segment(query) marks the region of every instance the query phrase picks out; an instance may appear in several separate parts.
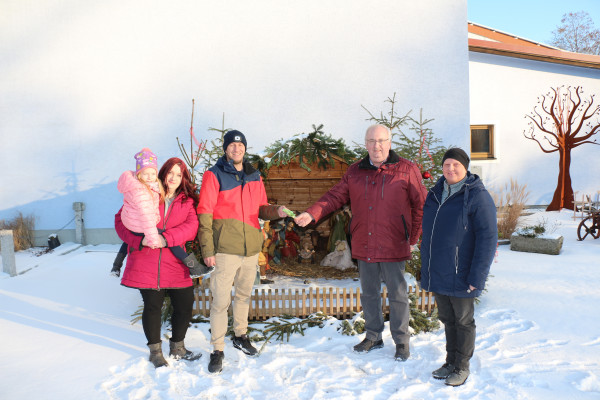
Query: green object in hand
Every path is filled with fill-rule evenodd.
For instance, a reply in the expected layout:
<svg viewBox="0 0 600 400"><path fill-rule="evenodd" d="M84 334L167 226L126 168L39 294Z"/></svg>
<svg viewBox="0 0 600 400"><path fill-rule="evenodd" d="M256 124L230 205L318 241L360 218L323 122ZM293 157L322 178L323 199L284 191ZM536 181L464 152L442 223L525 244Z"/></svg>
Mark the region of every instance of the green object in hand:
<svg viewBox="0 0 600 400"><path fill-rule="evenodd" d="M287 215L293 218L297 217L296 216L295 213L288 209L284 207L283 210Z"/></svg>

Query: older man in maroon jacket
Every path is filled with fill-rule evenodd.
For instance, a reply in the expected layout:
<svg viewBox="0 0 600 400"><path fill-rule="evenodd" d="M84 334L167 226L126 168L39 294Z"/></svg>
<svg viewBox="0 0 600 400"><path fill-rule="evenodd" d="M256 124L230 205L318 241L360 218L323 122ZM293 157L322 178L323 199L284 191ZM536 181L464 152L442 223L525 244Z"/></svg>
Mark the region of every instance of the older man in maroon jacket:
<svg viewBox="0 0 600 400"><path fill-rule="evenodd" d="M361 300L365 319L366 338L354 347L355 352L364 352L383 347L382 333L384 328L380 293L382 280L388 288L390 307L390 328L393 340L396 346L395 359L405 361L409 356L409 305L406 282L404 278L404 262L411 258L411 246L416 244L421 232L422 209L426 194L419 169L411 162L398 156L391 148L391 132L385 125L373 125L366 130L365 143L369 156L351 165L340 181L295 220L298 225L303 226L320 219L350 202L352 217L350 228L353 258L357 259L362 292Z"/></svg>

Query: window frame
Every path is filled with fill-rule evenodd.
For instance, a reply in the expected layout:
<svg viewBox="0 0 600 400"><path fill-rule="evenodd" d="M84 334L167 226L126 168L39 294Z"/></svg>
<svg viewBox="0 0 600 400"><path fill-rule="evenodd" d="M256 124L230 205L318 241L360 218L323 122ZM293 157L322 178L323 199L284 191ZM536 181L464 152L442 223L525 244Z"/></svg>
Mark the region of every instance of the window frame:
<svg viewBox="0 0 600 400"><path fill-rule="evenodd" d="M495 147L494 143L495 129L494 125L490 124L479 124L475 125L470 125L470 152L472 160L489 160L496 159L495 154ZM484 129L488 130L489 134L489 143L490 145L489 152L473 152L472 149L473 130L477 130L478 129Z"/></svg>

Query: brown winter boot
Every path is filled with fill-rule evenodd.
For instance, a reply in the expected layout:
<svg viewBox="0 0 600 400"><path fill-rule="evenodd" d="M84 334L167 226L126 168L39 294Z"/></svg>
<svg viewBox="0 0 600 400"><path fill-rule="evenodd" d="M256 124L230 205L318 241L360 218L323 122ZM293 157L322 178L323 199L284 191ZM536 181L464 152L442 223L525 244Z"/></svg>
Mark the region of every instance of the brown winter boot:
<svg viewBox="0 0 600 400"><path fill-rule="evenodd" d="M169 366L163 355L162 350L162 342L157 343L148 345L150 352L149 361L157 368L164 366Z"/></svg>
<svg viewBox="0 0 600 400"><path fill-rule="evenodd" d="M194 361L200 358L203 355L200 353L194 353L190 351L185 348L184 341L176 342L170 341L170 351L169 355L176 359L183 359L189 361Z"/></svg>

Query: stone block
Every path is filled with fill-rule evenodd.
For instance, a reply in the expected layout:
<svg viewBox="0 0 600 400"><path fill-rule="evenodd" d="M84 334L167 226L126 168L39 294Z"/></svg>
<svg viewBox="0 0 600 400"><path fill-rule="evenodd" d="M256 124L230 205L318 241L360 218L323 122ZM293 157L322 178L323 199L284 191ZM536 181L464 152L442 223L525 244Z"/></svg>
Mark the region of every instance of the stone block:
<svg viewBox="0 0 600 400"><path fill-rule="evenodd" d="M563 242L563 235L555 238L543 237L529 237L517 235L511 235L510 250L516 251L538 253L553 255L559 255Z"/></svg>

